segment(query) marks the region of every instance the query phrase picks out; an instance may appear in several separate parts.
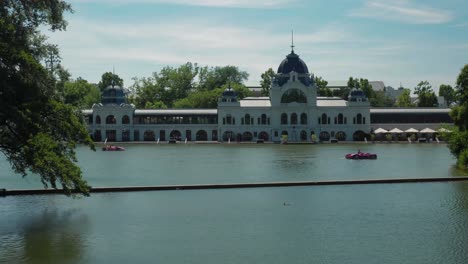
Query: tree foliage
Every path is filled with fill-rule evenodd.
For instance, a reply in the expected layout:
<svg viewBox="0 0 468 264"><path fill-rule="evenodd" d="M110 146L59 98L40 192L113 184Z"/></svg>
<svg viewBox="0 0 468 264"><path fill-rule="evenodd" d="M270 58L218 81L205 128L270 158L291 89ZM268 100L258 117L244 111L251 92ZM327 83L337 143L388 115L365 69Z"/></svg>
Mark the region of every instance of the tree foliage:
<svg viewBox="0 0 468 264"><path fill-rule="evenodd" d="M270 90L273 79L276 73L275 72L272 68L269 68L268 70L261 74L261 79L260 84L262 88L261 94L264 96L269 96L270 94Z"/></svg>
<svg viewBox="0 0 468 264"><path fill-rule="evenodd" d="M73 81L65 82L63 92L64 102L68 104L72 105L79 109L91 108L94 103L100 102L101 94L99 88L95 85L89 83L85 80L80 77Z"/></svg>
<svg viewBox="0 0 468 264"><path fill-rule="evenodd" d="M63 18L63 13L71 10L71 5L59 0L37 1L15 1L5 0L0 2L0 148L16 172L26 176L28 172L37 173L45 187L62 188L67 195L76 190L86 195L89 191L89 186L82 178L82 174L76 163L75 148L77 143L84 143L93 147L92 142L83 124L83 119L81 113L70 105L66 105L57 87L58 80L54 75L49 73L41 63L47 55L47 47L51 46L46 42L46 38L37 31L40 26L48 27L53 31L66 29L66 22Z"/></svg>
<svg viewBox="0 0 468 264"><path fill-rule="evenodd" d="M428 81L422 81L415 87L414 92L418 97L418 107L434 107L438 106L437 98L435 94L432 89L432 87Z"/></svg>
<svg viewBox="0 0 468 264"><path fill-rule="evenodd" d="M98 84L98 86L101 92L107 88L108 86L112 86L113 85L123 87L123 79L121 79L118 75L111 72L106 72L101 76L101 80Z"/></svg>
<svg viewBox="0 0 468 264"><path fill-rule="evenodd" d="M455 98L455 90L449 85L441 84L439 88L439 96L443 96L447 105L448 106L449 106L454 102Z"/></svg>
<svg viewBox="0 0 468 264"><path fill-rule="evenodd" d="M232 86L242 85L249 75L245 72L241 71L235 66L213 67L204 66L204 68L189 62L176 68L168 66L164 68L159 72L154 72L151 77L143 78L134 78L134 83L131 88L136 91L133 100L137 107L144 108L149 106L165 108L180 107L186 108L192 105L196 108L203 106L212 105L212 95L217 93L201 93L216 90L230 83ZM202 94L208 96L208 100L196 99ZM190 98L197 101L197 103L189 103Z"/></svg>
<svg viewBox="0 0 468 264"><path fill-rule="evenodd" d="M468 170L468 64L463 67L457 79L456 93L456 100L458 105L452 108L450 115L453 120L456 129L450 133L445 136L449 136L449 142L448 146L451 152L457 159L458 167Z"/></svg>
<svg viewBox="0 0 468 264"><path fill-rule="evenodd" d="M329 97L333 95L332 91L328 88L327 89L328 81L324 80L322 77L316 76L315 78L315 82L317 86L318 95L320 96L324 96Z"/></svg>
<svg viewBox="0 0 468 264"><path fill-rule="evenodd" d="M411 97L410 96L411 92L410 89L406 88L405 88L401 94L398 97L396 101L396 106L399 107L414 107L414 105L411 101Z"/></svg>

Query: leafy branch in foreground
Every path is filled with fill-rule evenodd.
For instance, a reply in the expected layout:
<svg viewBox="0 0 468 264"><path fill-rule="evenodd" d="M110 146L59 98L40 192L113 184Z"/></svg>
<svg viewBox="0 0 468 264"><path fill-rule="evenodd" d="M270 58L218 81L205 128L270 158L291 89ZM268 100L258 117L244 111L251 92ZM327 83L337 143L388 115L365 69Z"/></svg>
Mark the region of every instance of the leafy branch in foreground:
<svg viewBox="0 0 468 264"><path fill-rule="evenodd" d="M28 172L38 173L45 187L62 188L67 196L73 192L78 192L88 196L90 187L82 177L82 173L76 162L76 154L74 150L78 142L95 148L84 126L83 118L80 112L71 106L64 103L58 87L58 83L53 73L46 70L40 62L44 60L50 50L51 45L45 42L46 38L37 30L40 25L48 26L52 31L65 29L67 23L63 18L63 13L71 10L71 6L62 0L34 1L21 1L5 0L0 2L0 151L4 154L16 172L26 176Z"/></svg>

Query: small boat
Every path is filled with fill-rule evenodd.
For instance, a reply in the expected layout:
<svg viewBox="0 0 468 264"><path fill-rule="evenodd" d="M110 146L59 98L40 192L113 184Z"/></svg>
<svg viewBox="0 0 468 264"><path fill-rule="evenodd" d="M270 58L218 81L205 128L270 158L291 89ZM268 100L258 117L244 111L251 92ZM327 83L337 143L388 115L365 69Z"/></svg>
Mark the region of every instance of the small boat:
<svg viewBox="0 0 468 264"><path fill-rule="evenodd" d="M359 159L357 160L364 159L377 159L377 154L368 153L360 152L360 151L357 153L353 153L347 154L345 155L346 159Z"/></svg>
<svg viewBox="0 0 468 264"><path fill-rule="evenodd" d="M125 149L124 147L111 145L107 145L103 147L102 150L105 151L124 151Z"/></svg>

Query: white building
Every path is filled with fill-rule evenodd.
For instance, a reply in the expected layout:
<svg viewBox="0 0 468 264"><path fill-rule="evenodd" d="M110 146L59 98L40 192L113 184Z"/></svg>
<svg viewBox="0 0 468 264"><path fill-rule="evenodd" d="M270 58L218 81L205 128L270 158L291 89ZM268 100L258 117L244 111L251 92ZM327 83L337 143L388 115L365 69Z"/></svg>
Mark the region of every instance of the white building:
<svg viewBox="0 0 468 264"><path fill-rule="evenodd" d="M345 141L370 139L369 135L375 127L370 122L391 128L394 124L413 123L424 123L424 127L437 128L442 121L450 124L449 109L441 110L428 109L422 112L418 109L408 109L402 112L395 108L374 110L373 117L369 102L362 91L357 89L351 90L347 101L339 98L317 97L317 89L313 75L309 73L308 68L302 59L292 50L280 64L272 83L269 97L250 97L239 100L233 90L227 89L218 100L218 109L136 109L132 104L127 104L124 90L119 87L108 87L103 93L102 102L83 112L88 121L88 129L95 141L162 141L174 140L201 141L266 141L279 142L284 141L293 142L330 141L334 140Z"/></svg>

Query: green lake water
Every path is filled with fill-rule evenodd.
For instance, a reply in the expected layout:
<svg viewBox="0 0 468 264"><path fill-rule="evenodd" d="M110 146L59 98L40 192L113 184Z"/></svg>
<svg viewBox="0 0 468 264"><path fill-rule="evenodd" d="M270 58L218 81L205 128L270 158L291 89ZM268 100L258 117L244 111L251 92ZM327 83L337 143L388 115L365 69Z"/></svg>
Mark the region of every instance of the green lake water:
<svg viewBox="0 0 468 264"><path fill-rule="evenodd" d="M297 187L149 192L95 194L88 198L73 199L57 195L0 197L0 263L284 263L465 263L468 256L468 183L427 183ZM94 186L119 186L290 181L368 179L416 177L457 177L465 174L453 168L455 162L445 145L419 144L263 145L218 144L214 145L152 145L130 144L125 152L93 152L83 148L78 148L78 158L86 179ZM41 188L40 182L32 175L25 178L13 174L4 158L0 158L0 189ZM379 154L378 160L344 160L344 154L359 150Z"/></svg>

